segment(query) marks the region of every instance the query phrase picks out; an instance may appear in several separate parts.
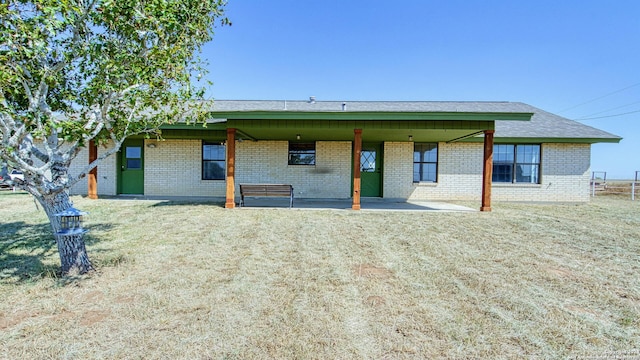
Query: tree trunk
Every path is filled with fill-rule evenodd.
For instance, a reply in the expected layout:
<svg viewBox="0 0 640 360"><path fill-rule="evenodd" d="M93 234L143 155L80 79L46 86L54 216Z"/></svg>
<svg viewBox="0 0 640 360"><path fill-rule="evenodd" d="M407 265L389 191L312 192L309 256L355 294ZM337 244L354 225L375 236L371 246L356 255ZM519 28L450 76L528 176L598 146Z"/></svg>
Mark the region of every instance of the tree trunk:
<svg viewBox="0 0 640 360"><path fill-rule="evenodd" d="M54 215L70 208L72 204L66 191L48 196L36 197L48 216L57 244L61 262L61 270L63 274L83 274L94 269L88 257L83 237L83 233L65 234L59 234L61 227L60 218Z"/></svg>

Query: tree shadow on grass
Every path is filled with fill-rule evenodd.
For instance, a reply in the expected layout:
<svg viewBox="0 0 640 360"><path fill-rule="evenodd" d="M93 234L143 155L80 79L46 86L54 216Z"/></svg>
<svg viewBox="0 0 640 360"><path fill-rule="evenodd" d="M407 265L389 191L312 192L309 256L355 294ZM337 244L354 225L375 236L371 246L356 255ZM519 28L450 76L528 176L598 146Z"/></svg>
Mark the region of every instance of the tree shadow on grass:
<svg viewBox="0 0 640 360"><path fill-rule="evenodd" d="M197 205L224 208L226 200L222 197L200 196L161 196L139 195L103 195L99 199L122 201L135 201L139 200L144 201L153 201L154 203L148 206L153 207L176 206L190 206Z"/></svg>
<svg viewBox="0 0 640 360"><path fill-rule="evenodd" d="M53 272L53 275L58 270L44 264L43 259L50 257L57 249L55 241L52 235L50 225L46 223L34 225L19 221L5 224L0 224L0 280L4 282L23 282L31 280Z"/></svg>
<svg viewBox="0 0 640 360"><path fill-rule="evenodd" d="M71 281L61 274L56 242L49 223L31 224L19 221L0 225L0 282L16 284L35 281L44 278L58 278L63 286ZM109 230L112 226L108 224L97 224L89 227L88 230ZM86 234L84 239L86 244L94 244L100 241L99 237ZM51 258L55 259L52 264Z"/></svg>

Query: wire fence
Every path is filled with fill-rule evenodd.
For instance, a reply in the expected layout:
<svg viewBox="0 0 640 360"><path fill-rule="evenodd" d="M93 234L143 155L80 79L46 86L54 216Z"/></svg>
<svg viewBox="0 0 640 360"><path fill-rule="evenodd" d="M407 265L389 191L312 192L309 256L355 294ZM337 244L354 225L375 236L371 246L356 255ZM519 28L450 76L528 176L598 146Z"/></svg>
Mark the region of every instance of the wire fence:
<svg viewBox="0 0 640 360"><path fill-rule="evenodd" d="M640 171L635 171L633 180L607 180L607 173L604 171L593 171L591 176L590 187L592 197L596 196L596 194L619 195L628 195L633 202L640 194Z"/></svg>

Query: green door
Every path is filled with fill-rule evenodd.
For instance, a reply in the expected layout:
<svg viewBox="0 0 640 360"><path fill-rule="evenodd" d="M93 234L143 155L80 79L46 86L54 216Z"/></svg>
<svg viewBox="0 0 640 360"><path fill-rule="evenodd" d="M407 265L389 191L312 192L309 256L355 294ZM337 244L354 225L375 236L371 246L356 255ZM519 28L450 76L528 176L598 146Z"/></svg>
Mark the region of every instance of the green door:
<svg viewBox="0 0 640 360"><path fill-rule="evenodd" d="M382 197L382 165L382 144L363 144L362 148L360 161L361 171L361 197Z"/></svg>
<svg viewBox="0 0 640 360"><path fill-rule="evenodd" d="M144 179L143 148L144 150L143 140L126 140L123 145L120 154L120 174L119 178L120 182L119 186L121 194L144 194Z"/></svg>

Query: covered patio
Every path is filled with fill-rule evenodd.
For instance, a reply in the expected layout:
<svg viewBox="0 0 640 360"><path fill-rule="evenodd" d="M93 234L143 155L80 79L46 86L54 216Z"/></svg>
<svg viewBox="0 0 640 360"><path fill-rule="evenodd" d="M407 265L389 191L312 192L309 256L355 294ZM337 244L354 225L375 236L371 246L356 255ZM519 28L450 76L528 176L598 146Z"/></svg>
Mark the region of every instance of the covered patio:
<svg viewBox="0 0 640 360"><path fill-rule="evenodd" d="M227 101L215 106L212 115L226 125L226 208L235 208L236 186L235 176L236 158L236 141L241 140L259 141L263 140L310 141L352 141L352 153L348 154L352 162L351 195L351 210L362 209L362 198L367 195L362 192L363 178L362 166L363 144L383 144L387 142L458 142L472 137L483 136L484 146L482 180L481 211L491 211L491 184L494 129L496 120L517 120L528 121L533 114L529 112L517 112L517 108L507 112L491 103L449 103L363 102L317 102L312 97L309 102L249 101Z"/></svg>
<svg viewBox="0 0 640 360"><path fill-rule="evenodd" d="M366 209L363 199L416 201L437 200L441 201L473 199L481 200L480 211L491 211L494 134L497 122L528 123L534 115L525 104L500 102L343 102L310 100L306 101L214 101L210 110L210 117L206 124L173 123L163 126L155 139L139 139L126 146L140 155L131 164L139 164L138 187L133 192L122 185L129 182L124 175L132 171L124 157L116 161L116 194L172 195L181 196L224 196L224 208L236 208L240 196L239 184L288 184L295 188L295 199L350 199L349 209L355 210ZM419 167L431 161L434 175L423 179L422 167L417 179L415 155L435 149L435 160L419 160ZM312 151L312 163L291 163L292 152ZM97 174L94 170L89 176L88 195L97 198ZM97 157L96 145L89 147L89 163ZM185 174L185 181L176 182L169 179L179 174ZM205 173L205 166L216 166L215 173Z"/></svg>

